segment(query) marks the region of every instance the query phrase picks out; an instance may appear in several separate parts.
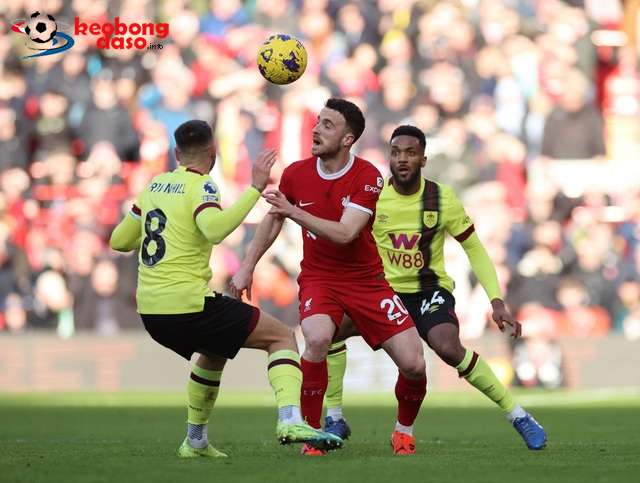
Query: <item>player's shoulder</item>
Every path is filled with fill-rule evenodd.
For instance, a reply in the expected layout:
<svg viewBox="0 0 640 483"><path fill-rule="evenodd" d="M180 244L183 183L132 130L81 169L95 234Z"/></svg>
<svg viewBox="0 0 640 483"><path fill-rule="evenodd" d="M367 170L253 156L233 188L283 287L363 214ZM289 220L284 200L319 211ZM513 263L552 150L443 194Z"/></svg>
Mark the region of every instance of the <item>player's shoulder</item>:
<svg viewBox="0 0 640 483"><path fill-rule="evenodd" d="M316 168L317 158L313 156L306 158L301 160L295 161L288 165L283 171L283 176L285 175L289 176L294 175L298 173L306 173L309 171L314 171Z"/></svg>
<svg viewBox="0 0 640 483"><path fill-rule="evenodd" d="M365 159L358 156L354 156L354 162L353 167L354 171L358 172L362 172L374 174L382 178L380 172L376 166L371 162Z"/></svg>
<svg viewBox="0 0 640 483"><path fill-rule="evenodd" d="M425 178L425 182L429 183L433 186L437 187L439 192L440 204L443 209L459 206L460 202L459 198L454 188L450 185L436 181Z"/></svg>

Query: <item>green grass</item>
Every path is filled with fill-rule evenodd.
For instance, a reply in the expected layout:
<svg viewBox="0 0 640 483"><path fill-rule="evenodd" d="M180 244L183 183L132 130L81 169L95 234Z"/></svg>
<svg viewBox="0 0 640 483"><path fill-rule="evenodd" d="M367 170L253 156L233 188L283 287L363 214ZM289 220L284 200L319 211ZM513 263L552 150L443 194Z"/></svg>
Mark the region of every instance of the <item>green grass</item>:
<svg viewBox="0 0 640 483"><path fill-rule="evenodd" d="M417 422L418 454L414 457L393 457L387 442L395 417L394 400L388 395L350 397L345 403L348 418L354 433L344 449L321 458L302 458L295 447L280 447L274 438L275 412L270 394L250 395L222 394L210 425L210 436L215 446L231 455L227 460L180 461L173 455L184 436L185 411L182 394L58 394L0 395L0 482L217 482L386 482L535 482L636 481L640 470L640 392L555 393L521 393L517 396L547 429L550 441L547 449L541 452L529 452L498 410L475 394L430 395Z"/></svg>

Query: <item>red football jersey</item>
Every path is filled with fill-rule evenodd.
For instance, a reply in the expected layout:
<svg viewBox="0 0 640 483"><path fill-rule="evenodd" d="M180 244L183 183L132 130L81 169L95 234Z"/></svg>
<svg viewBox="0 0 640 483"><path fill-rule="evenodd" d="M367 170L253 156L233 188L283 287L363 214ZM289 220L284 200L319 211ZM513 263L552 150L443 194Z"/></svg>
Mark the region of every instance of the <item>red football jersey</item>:
<svg viewBox="0 0 640 483"><path fill-rule="evenodd" d="M292 163L283 172L280 183L280 190L291 203L317 217L339 222L346 206L361 210L371 215L368 222L354 241L345 245L336 244L302 228L303 244L303 257L299 281L324 279L339 280L360 280L364 278L379 276L383 274L382 264L378 254L372 232L376 203L383 185L383 178L377 169L369 162L352 155L346 166L338 172L331 174L323 173L319 158L313 157Z"/></svg>

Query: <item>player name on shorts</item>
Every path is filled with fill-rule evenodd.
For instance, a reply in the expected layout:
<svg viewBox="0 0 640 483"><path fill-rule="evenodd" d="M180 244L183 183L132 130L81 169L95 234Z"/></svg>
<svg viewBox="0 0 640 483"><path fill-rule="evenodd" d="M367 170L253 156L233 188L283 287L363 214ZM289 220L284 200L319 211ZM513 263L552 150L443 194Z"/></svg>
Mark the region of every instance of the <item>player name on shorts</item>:
<svg viewBox="0 0 640 483"><path fill-rule="evenodd" d="M159 193L159 192L171 194L185 194L185 183L163 183L153 182L149 187L149 192L154 192Z"/></svg>

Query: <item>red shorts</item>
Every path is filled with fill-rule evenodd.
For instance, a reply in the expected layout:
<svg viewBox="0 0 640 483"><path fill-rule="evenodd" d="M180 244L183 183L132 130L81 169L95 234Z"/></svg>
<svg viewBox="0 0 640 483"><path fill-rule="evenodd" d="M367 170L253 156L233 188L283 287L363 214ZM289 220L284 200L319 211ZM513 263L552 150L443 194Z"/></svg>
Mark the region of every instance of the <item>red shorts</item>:
<svg viewBox="0 0 640 483"><path fill-rule="evenodd" d="M352 320L367 344L375 350L379 349L382 343L397 334L415 326L414 322L400 299L390 287L384 278L358 283L350 283L330 281L303 281L300 286L299 295L299 303L300 321L312 315L320 314L329 315L336 326L340 326L344 314L348 315Z"/></svg>

